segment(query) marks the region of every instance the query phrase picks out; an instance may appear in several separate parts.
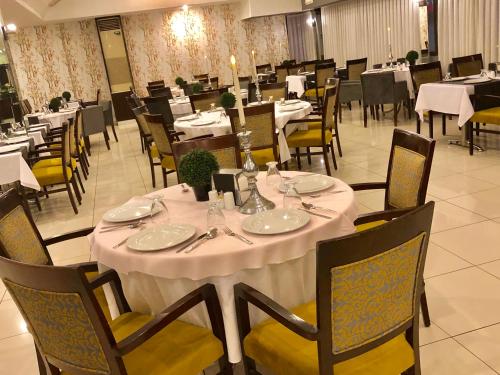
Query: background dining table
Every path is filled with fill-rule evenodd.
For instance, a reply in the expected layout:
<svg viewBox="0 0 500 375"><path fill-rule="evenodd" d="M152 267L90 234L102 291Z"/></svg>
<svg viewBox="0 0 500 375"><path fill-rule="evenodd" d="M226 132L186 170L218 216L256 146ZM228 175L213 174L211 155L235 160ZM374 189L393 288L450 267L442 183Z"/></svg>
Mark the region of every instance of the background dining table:
<svg viewBox="0 0 500 375"><path fill-rule="evenodd" d="M394 73L395 78L395 82L407 82L407 88L409 93L410 99L415 99L415 92L410 71L408 67L403 66L399 67L390 68L390 67L378 69L370 69L361 74L374 74L386 72L391 71Z"/></svg>
<svg viewBox="0 0 500 375"><path fill-rule="evenodd" d="M126 297L133 311L156 314L183 296L205 283L212 283L216 286L222 309L228 345L230 362L236 363L242 360L234 304L233 285L242 282L247 283L288 308L314 300L315 296L315 277L316 242L349 234L355 231L353 223L358 214L353 191L346 183L335 178L335 184L331 190L314 199L304 196L304 201L313 201L316 205L333 209L337 213L329 213L331 219L313 216L305 227L289 233L276 235L256 235L243 232L242 221L247 217L236 210L224 210L225 220L228 226L237 233L242 234L255 244L249 245L233 237L220 234L214 239L205 243L191 253L175 253L181 245L168 250L146 253L129 250L125 244L114 249L113 246L135 231L133 230L98 233L104 222L98 223L94 232L89 237L92 255L98 262L101 272L111 268L117 271L121 279ZM184 192L179 184L152 194L160 195L168 208L170 224L191 224L197 228L196 236L206 231L208 202L196 202L192 191ZM266 185L265 173L258 174L258 187L263 195L276 203L277 207L282 207L283 196L277 188ZM182 316L182 320L203 326L210 326L205 308L197 307ZM252 313L252 325L268 317L262 313ZM159 223L166 219L163 211L149 220ZM117 315L109 289L106 294L112 306L112 315ZM283 172L284 176L293 177L303 173L301 172ZM340 190L338 194L331 193Z"/></svg>
<svg viewBox="0 0 500 375"><path fill-rule="evenodd" d="M23 157L22 152L12 152L10 153L0 154L0 185L11 184L18 181L22 186L40 191L40 186L31 170ZM2 152L2 148L0 146L0 152Z"/></svg>
<svg viewBox="0 0 500 375"><path fill-rule="evenodd" d="M63 122L65 122L72 118L75 119L77 110L77 108L70 108L66 109L62 109L58 112L54 112L46 114L42 112L33 113L25 116L27 117L37 117L41 121L50 123L50 128L52 129L62 127Z"/></svg>
<svg viewBox="0 0 500 375"><path fill-rule="evenodd" d="M186 121L181 118L177 119L174 124L174 129L178 132L184 132L185 134L181 139L188 139L201 136L213 134L215 136L230 134L232 131L229 117L225 115L222 109L211 112L202 112L200 119L205 120L214 121L210 124L201 126L197 125L197 119ZM294 111L283 111L279 103L275 102L275 123L278 134L279 150L282 163L292 158L285 138L303 125L294 124L286 125L289 121L303 118L312 112L312 106L310 102L301 101L301 108Z"/></svg>
<svg viewBox="0 0 500 375"><path fill-rule="evenodd" d="M288 84L288 92L290 93L294 92L296 93L298 98L300 98L305 92L305 90L304 85L307 79L307 75L306 74L302 74L300 75L291 75L286 77L286 81Z"/></svg>

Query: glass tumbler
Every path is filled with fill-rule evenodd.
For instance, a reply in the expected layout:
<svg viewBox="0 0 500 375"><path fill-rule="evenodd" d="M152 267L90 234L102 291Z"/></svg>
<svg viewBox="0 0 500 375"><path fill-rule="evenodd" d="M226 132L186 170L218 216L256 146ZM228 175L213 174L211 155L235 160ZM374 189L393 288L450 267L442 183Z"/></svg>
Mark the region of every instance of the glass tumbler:
<svg viewBox="0 0 500 375"><path fill-rule="evenodd" d="M298 193L295 187L295 182L291 181L287 181L286 180L285 185L286 190L283 199L283 208L286 209L297 209L302 208L302 199L300 195Z"/></svg>
<svg viewBox="0 0 500 375"><path fill-rule="evenodd" d="M266 178L266 184L271 187L275 188L279 188L281 184L282 180L280 173L277 167L277 162L274 161L272 162L265 163L268 167Z"/></svg>
<svg viewBox="0 0 500 375"><path fill-rule="evenodd" d="M209 202L209 206L207 214L207 228L216 228L220 230L223 230L225 226L225 217L218 203L219 202Z"/></svg>

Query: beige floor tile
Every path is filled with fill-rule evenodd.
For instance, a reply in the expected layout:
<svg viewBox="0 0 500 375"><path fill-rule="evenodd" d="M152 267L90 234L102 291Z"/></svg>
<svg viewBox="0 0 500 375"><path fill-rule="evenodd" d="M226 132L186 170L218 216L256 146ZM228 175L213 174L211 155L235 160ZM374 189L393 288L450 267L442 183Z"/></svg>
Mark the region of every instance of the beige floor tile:
<svg viewBox="0 0 500 375"><path fill-rule="evenodd" d="M483 264L478 267L489 273L499 278L500 278L500 260L496 260L498 261L495 261Z"/></svg>
<svg viewBox="0 0 500 375"><path fill-rule="evenodd" d="M461 197L450 199L449 202L489 218L495 218L500 217L500 187L472 194L465 195Z"/></svg>
<svg viewBox="0 0 500 375"><path fill-rule="evenodd" d="M421 367L423 375L495 375L495 372L466 349L452 339L447 339L420 348L421 358Z"/></svg>
<svg viewBox="0 0 500 375"><path fill-rule="evenodd" d="M427 255L424 273L424 278L428 278L447 273L473 266L463 259L437 245L431 242L429 245ZM433 236L431 240L435 237Z"/></svg>
<svg viewBox="0 0 500 375"><path fill-rule="evenodd" d="M24 375L37 375L39 374L34 345L32 336L29 333L24 334L0 340L0 375L11 375L15 374Z"/></svg>
<svg viewBox="0 0 500 375"><path fill-rule="evenodd" d="M493 165L488 167L474 170L465 172L466 175L469 176L498 185L500 185L500 165Z"/></svg>
<svg viewBox="0 0 500 375"><path fill-rule="evenodd" d="M13 301L4 297L4 300L0 304L0 340L9 337L22 334L27 332L27 328L25 323L17 307Z"/></svg>
<svg viewBox="0 0 500 375"><path fill-rule="evenodd" d="M429 184L428 191L431 195L435 196L441 199L446 199L490 189L496 187L493 184L460 174L456 174L448 176L432 179Z"/></svg>
<svg viewBox="0 0 500 375"><path fill-rule="evenodd" d="M432 232L435 233L482 221L486 220L486 218L474 213L451 204L445 201L439 201L441 202L436 202L432 227Z"/></svg>
<svg viewBox="0 0 500 375"><path fill-rule="evenodd" d="M421 315L419 322L419 342L420 346L428 345L428 344L449 338L450 336L439 327L438 327L436 323L432 322L430 327L425 327L423 320Z"/></svg>
<svg viewBox="0 0 500 375"><path fill-rule="evenodd" d="M495 371L500 372L500 324L495 325L478 330L455 337L456 340L484 362L494 369Z"/></svg>
<svg viewBox="0 0 500 375"><path fill-rule="evenodd" d="M484 221L479 223L473 224L442 232L433 234L432 241L436 244L446 249L473 264L479 264L489 262L495 260L500 259L500 247L499 243L500 235L500 223L492 221Z"/></svg>
<svg viewBox="0 0 500 375"><path fill-rule="evenodd" d="M500 322L500 280L478 268L474 267L431 278L426 280L426 290L431 320L450 335L455 335Z"/></svg>
<svg viewBox="0 0 500 375"><path fill-rule="evenodd" d="M90 254L90 248L88 240L86 237L79 238L67 241L52 245L48 247L50 255L53 260L55 264L60 264L64 260L73 259L77 257L86 257L88 262Z"/></svg>

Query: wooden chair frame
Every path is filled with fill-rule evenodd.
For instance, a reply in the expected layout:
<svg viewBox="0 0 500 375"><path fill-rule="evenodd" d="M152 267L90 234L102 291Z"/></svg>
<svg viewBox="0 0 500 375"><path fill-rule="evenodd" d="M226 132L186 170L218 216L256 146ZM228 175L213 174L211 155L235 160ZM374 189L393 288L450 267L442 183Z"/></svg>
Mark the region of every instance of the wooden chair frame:
<svg viewBox="0 0 500 375"><path fill-rule="evenodd" d="M267 73L267 72L272 70L272 65L270 64L263 64L259 65L256 65L256 70L258 74L261 73Z"/></svg>
<svg viewBox="0 0 500 375"><path fill-rule="evenodd" d="M365 64L365 69L366 71L368 58L360 58L362 59L347 60L346 63L346 67L348 78L348 80L353 80L353 77L350 76L350 66L354 65Z"/></svg>
<svg viewBox="0 0 500 375"><path fill-rule="evenodd" d="M163 80L156 80L154 81L148 82L148 86L158 86L163 85L161 86L165 87L165 81Z"/></svg>
<svg viewBox="0 0 500 375"><path fill-rule="evenodd" d="M196 102L213 98L213 102L217 105L218 102L220 102L220 94L219 90L212 90L214 91L210 91L192 95L189 96L190 101L192 110L193 113L197 112L196 111Z"/></svg>
<svg viewBox="0 0 500 375"><path fill-rule="evenodd" d="M458 65L469 62L480 61L481 63L481 69L485 68L484 67L484 64L482 54L474 54L472 55L464 56L460 57L456 57L452 58L453 75L457 76L459 75L458 71L459 71Z"/></svg>
<svg viewBox="0 0 500 375"><path fill-rule="evenodd" d="M318 349L319 375L334 375L334 364L356 357L373 349L404 333L414 352L415 364L405 373L420 375L419 334L419 298L423 281L423 273L435 202L430 203L406 213L393 211L387 214L392 220L381 226L362 232L334 239L318 242L317 247L316 276L317 326L313 326L255 289L243 283L234 285L235 303L241 347L243 354L243 362L246 375L257 374L254 360L245 355L244 340L251 330L249 312L249 303L261 310L282 325L307 340L317 342ZM377 339L354 349L334 355L332 348L332 291L331 268L351 264L376 256L396 247L423 233L425 234L421 249L420 264L417 270L413 304L414 308L414 315L402 325Z"/></svg>

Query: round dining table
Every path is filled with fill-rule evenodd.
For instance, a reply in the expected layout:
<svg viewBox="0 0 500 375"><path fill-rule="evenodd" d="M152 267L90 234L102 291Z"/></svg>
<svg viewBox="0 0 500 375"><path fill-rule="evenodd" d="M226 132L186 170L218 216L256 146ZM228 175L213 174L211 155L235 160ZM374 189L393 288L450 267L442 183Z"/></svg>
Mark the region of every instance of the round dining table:
<svg viewBox="0 0 500 375"><path fill-rule="evenodd" d="M354 221L358 215L353 189L340 180L334 178L334 186L314 198L303 196L304 202L313 202L318 206L333 209L336 213L328 213L330 219L311 215L307 225L293 232L275 235L255 235L242 230L242 221L249 216L239 213L238 209L223 210L226 225L235 232L244 236L254 244L249 245L234 237L219 233L216 238L204 243L190 253L176 252L182 245L170 249L152 252L138 252L131 250L125 245L114 246L139 230L135 229L99 233L104 221L99 222L89 238L92 256L97 260L101 273L111 268L116 270L121 280L127 300L133 310L143 313L158 314L165 308L201 285L211 283L215 285L222 308L230 361L237 364L241 359L241 354L234 303L233 285L242 282L255 288L284 306L290 308L314 300L316 284L316 242L350 234L355 231ZM156 192L150 196L160 196L168 209L168 215L164 210L146 221L145 227L168 222L172 224L189 224L196 227L196 237L207 230L208 202L197 202L192 191L185 192L179 184ZM258 174L258 188L262 195L275 202L278 208L282 207L283 195L278 189L267 185L265 172ZM199 305L180 318L185 321L201 326L211 327L205 307ZM253 325L267 318L265 314L256 311L251 313ZM117 316L117 311L111 293L107 290L112 316ZM303 173L299 172L281 172L284 176L293 177ZM131 201L146 198L134 197Z"/></svg>
<svg viewBox="0 0 500 375"><path fill-rule="evenodd" d="M62 127L62 123L69 121L70 118L75 119L76 115L77 109L73 108L74 109L62 109L58 112L53 112L48 114L41 112L26 115L26 117L37 117L41 121L49 123L51 129Z"/></svg>
<svg viewBox="0 0 500 375"><path fill-rule="evenodd" d="M220 108L213 111L209 111L200 113L200 118L192 118L192 116L178 118L174 123L174 127L177 132L183 132L185 135L180 138L183 140L211 134L215 136L230 134L232 130L229 117L225 115L224 109ZM288 121L301 119L309 114L313 111L311 103L305 101L301 101L298 110L288 111L288 106L282 107L279 102L275 102L275 124L278 135L278 139L281 161L284 162L291 159L291 155L285 138L298 129L302 129L304 125L294 124L287 125ZM211 124L203 125L199 125L206 120ZM307 131L307 125L305 127Z"/></svg>

